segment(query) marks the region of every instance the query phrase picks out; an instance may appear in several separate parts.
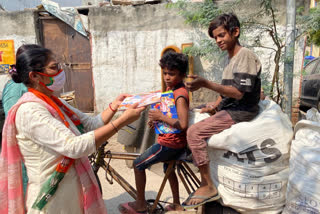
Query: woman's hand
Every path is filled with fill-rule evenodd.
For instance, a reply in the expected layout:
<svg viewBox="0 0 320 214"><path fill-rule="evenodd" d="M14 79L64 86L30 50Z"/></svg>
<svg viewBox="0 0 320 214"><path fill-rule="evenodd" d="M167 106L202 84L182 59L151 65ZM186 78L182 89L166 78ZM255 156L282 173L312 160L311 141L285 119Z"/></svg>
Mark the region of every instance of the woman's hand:
<svg viewBox="0 0 320 214"><path fill-rule="evenodd" d="M158 109L151 109L153 110L149 110L149 114L148 117L150 121L162 121L163 113Z"/></svg>
<svg viewBox="0 0 320 214"><path fill-rule="evenodd" d="M141 107L137 108L137 107L139 104L140 103L136 103L131 106L121 115L119 119L121 119L124 126L131 123L138 119L140 116L141 112L145 110L145 107Z"/></svg>
<svg viewBox="0 0 320 214"><path fill-rule="evenodd" d="M125 94L120 94L112 103L112 105L111 103L113 109L118 109L118 108L125 98L128 97L132 96L132 95L124 93Z"/></svg>
<svg viewBox="0 0 320 214"><path fill-rule="evenodd" d="M196 75L189 75L186 77L191 78L193 78L193 81L189 82L186 82L186 88L192 92L193 91L195 91L202 87L206 87L205 86L207 82L207 80L203 78Z"/></svg>

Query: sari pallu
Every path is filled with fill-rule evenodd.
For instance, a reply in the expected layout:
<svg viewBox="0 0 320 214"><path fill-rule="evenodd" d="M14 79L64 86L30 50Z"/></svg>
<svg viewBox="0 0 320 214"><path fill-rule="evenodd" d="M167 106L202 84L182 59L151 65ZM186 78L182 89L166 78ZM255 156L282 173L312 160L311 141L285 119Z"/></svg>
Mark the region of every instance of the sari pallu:
<svg viewBox="0 0 320 214"><path fill-rule="evenodd" d="M22 187L22 181L21 162L23 158L20 152L16 137L17 133L15 125L15 119L16 113L20 105L26 102L36 102L41 104L46 107L52 116L63 122L55 109L39 98L32 93L29 92L24 94L17 104L12 107L5 122L3 131L2 142L2 150L0 158L0 214L11 213L18 214L25 213L25 211ZM85 214L98 213L106 213L106 208L103 201L98 187L97 182L87 157L86 157L75 160L74 165L82 187L83 205L83 210Z"/></svg>

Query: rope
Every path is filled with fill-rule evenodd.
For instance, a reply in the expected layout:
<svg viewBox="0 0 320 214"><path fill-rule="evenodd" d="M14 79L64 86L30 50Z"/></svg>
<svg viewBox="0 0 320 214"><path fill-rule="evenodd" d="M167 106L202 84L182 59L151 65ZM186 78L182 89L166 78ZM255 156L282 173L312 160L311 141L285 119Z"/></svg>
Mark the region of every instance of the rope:
<svg viewBox="0 0 320 214"><path fill-rule="evenodd" d="M113 184L113 178L111 174L111 171L109 170L109 166L112 158L112 154L110 150L109 149L106 153L105 151L105 155L109 154L107 155L109 155L109 159L106 165L105 164L106 170L106 172L105 176L106 180L110 183L108 184ZM109 180L108 176L108 173L107 172L110 171L110 177L111 177Z"/></svg>

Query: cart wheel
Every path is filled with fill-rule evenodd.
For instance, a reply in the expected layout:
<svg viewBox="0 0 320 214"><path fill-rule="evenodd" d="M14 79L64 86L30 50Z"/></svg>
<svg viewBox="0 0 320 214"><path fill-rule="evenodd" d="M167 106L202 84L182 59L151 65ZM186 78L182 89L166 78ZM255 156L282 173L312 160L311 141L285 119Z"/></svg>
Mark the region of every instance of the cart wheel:
<svg viewBox="0 0 320 214"><path fill-rule="evenodd" d="M158 202L156 207L154 211L153 210L153 214L160 214L165 211L164 210L164 209L162 205ZM148 199L147 202L150 208L151 207L152 207L154 203L155 200L153 199Z"/></svg>

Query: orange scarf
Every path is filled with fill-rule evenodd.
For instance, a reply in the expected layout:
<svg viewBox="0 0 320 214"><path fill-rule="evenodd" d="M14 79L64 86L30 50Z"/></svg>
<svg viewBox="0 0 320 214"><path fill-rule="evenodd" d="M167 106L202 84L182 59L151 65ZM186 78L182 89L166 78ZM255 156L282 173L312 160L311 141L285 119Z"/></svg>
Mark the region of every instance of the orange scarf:
<svg viewBox="0 0 320 214"><path fill-rule="evenodd" d="M68 122L60 109L61 108L67 115L72 121L76 126L81 133L84 133L84 128L80 121L79 117L71 110L65 105L56 97L52 95L53 96L49 97L39 91L32 88L29 88L28 91L33 93L34 94L39 98L44 101L49 105L56 110L59 116L67 127L69 128L70 124Z"/></svg>
<svg viewBox="0 0 320 214"><path fill-rule="evenodd" d="M20 152L17 139L16 140L17 130L15 124L16 113L20 105L27 102L36 102L41 104L47 108L54 118L59 119L60 117L58 112L62 113L60 109L58 110L57 105L48 97L39 92L31 89L30 92L25 93L19 100L10 110L3 129L2 148L0 159L0 192L2 197L0 197L0 213L8 213L23 214L25 213L23 193L22 182L22 177L21 162L23 158ZM106 214L107 212L104 202L102 199L98 186L96 178L91 168L90 163L87 157L83 157L76 160L75 161L74 165L81 184L83 206L84 214ZM65 157L59 165L61 164L61 168L57 166L55 174L57 174L68 170L67 165L68 167ZM39 197L41 204L39 204L38 209L45 204L42 199L46 200L51 197Z"/></svg>

